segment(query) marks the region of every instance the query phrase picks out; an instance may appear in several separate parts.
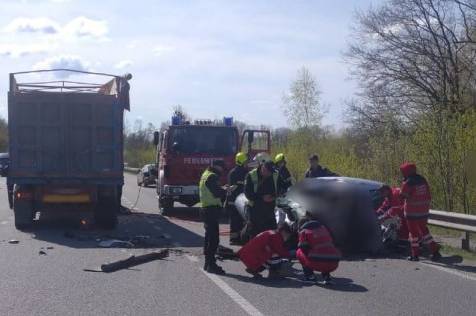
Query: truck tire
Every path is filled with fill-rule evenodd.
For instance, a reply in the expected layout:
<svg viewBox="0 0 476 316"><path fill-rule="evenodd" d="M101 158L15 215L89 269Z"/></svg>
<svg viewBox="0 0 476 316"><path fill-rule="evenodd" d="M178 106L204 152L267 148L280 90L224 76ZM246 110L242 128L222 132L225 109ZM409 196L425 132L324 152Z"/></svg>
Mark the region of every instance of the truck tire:
<svg viewBox="0 0 476 316"><path fill-rule="evenodd" d="M13 206L15 226L19 230L23 230L28 228L32 226L33 220L33 204L31 201L21 200L17 200L15 197L13 200Z"/></svg>
<svg viewBox="0 0 476 316"><path fill-rule="evenodd" d="M160 197L160 195L158 201L159 213L164 216L170 215L170 214L173 210L174 204L173 200L172 200L168 198Z"/></svg>
<svg viewBox="0 0 476 316"><path fill-rule="evenodd" d="M117 225L117 217L119 206L117 202L117 198L103 198L105 197L99 199L95 211L95 219L97 224L102 228L110 230L114 229Z"/></svg>

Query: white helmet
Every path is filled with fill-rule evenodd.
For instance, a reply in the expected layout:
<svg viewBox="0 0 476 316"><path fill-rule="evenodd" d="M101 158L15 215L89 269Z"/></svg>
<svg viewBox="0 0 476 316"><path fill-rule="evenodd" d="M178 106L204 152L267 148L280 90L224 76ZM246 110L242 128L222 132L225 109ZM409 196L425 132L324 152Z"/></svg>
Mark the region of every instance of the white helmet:
<svg viewBox="0 0 476 316"><path fill-rule="evenodd" d="M253 161L259 164L263 164L267 162L271 162L273 161L271 156L267 153L266 152L262 152L257 154L256 154L254 158L253 157Z"/></svg>

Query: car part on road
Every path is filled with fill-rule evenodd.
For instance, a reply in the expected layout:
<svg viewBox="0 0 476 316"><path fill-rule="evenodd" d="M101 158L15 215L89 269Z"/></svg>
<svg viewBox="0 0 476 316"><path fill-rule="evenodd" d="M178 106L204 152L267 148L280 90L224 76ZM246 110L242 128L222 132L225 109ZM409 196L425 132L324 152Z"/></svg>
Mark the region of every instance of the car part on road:
<svg viewBox="0 0 476 316"><path fill-rule="evenodd" d="M39 251L39 255L47 255L47 253L45 251L41 250Z"/></svg>
<svg viewBox="0 0 476 316"><path fill-rule="evenodd" d="M111 240L104 240L100 242L99 242L98 246L104 248L114 248L123 247L130 248L134 247L134 244L128 241L113 239Z"/></svg>
<svg viewBox="0 0 476 316"><path fill-rule="evenodd" d="M128 268L156 260L160 260L164 259L169 256L169 249L163 249L163 250L142 255L137 256L133 255L126 259L110 263L104 264L98 269L83 269L83 271L92 272L102 272L109 273Z"/></svg>
<svg viewBox="0 0 476 316"><path fill-rule="evenodd" d="M19 244L19 241L14 239L11 240L10 239L8 243L11 244Z"/></svg>

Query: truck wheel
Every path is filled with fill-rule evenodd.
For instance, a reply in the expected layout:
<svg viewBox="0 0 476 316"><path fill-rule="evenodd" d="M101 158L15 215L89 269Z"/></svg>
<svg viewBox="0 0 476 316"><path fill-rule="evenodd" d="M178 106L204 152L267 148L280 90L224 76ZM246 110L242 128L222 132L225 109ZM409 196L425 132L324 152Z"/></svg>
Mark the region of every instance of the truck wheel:
<svg viewBox="0 0 476 316"><path fill-rule="evenodd" d="M33 210L32 201L18 200L15 197L13 200L13 209L14 213L15 227L19 230L23 230L28 228L32 225L33 221Z"/></svg>
<svg viewBox="0 0 476 316"><path fill-rule="evenodd" d="M164 216L166 216L170 214L173 210L174 203L172 199L159 197L158 202L159 209L159 213Z"/></svg>
<svg viewBox="0 0 476 316"><path fill-rule="evenodd" d="M97 224L101 227L105 229L114 229L117 224L117 220L118 208L117 199L110 199L102 198L98 203L96 207L95 214L95 219Z"/></svg>

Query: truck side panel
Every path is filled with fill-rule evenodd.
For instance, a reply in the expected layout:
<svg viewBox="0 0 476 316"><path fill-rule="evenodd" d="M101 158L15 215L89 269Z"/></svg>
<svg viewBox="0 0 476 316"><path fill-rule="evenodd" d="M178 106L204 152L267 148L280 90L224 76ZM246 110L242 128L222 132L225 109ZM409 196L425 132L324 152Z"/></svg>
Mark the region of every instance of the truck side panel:
<svg viewBox="0 0 476 316"><path fill-rule="evenodd" d="M122 138L123 108L118 104L116 96L80 93L31 93L14 95L9 93L9 125L11 166L10 167L10 177L17 178L64 179L79 178L85 179L112 178L122 181L123 162L122 157Z"/></svg>

